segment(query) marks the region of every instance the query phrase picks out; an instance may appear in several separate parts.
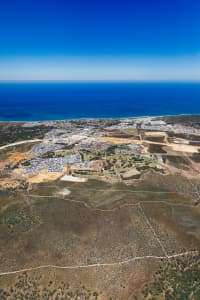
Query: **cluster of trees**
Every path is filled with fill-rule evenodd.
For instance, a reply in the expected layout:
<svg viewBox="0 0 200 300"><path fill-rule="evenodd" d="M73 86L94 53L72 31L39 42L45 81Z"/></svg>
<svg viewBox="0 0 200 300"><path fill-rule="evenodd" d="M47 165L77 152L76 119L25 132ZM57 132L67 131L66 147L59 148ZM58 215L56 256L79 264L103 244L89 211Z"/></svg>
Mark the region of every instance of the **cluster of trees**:
<svg viewBox="0 0 200 300"><path fill-rule="evenodd" d="M158 299L172 300L200 300L200 252L199 250L198 253L194 255L187 255L181 258L176 258L170 259L166 265L161 267L159 271L155 274L153 282L150 284L145 286L142 292L143 294L143 299L154 300Z"/></svg>

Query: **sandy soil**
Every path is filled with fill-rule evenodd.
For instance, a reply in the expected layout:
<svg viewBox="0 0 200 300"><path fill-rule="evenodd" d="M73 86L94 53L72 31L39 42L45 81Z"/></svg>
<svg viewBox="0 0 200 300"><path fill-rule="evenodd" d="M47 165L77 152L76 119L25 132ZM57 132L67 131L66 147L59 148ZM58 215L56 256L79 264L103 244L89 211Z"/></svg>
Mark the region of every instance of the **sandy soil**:
<svg viewBox="0 0 200 300"><path fill-rule="evenodd" d="M200 151L198 151L200 148L200 147L196 146L181 144L170 144L172 143L168 144L168 146L169 146L175 151L187 152L192 153L197 153Z"/></svg>
<svg viewBox="0 0 200 300"><path fill-rule="evenodd" d="M117 144L115 145L120 144L141 144L141 142L140 141L127 138L119 138L107 137L103 137L99 140L102 142L107 143Z"/></svg>
<svg viewBox="0 0 200 300"><path fill-rule="evenodd" d="M165 146L169 146L173 151L183 152L194 153L198 153L200 149L200 147L191 145L184 144L162 143L150 141L146 141L145 139L144 143L147 144L156 144ZM122 138L103 137L101 139L102 142L106 142L114 144L143 144L143 142L141 141L136 141L131 139L123 138Z"/></svg>
<svg viewBox="0 0 200 300"><path fill-rule="evenodd" d="M41 171L39 174L32 176L31 176L26 180L30 183L38 183L42 182L53 181L59 179L62 175L62 173L60 172L49 172L45 170Z"/></svg>
<svg viewBox="0 0 200 300"><path fill-rule="evenodd" d="M86 182L87 180L87 178L82 178L68 175L64 175L60 180L62 181L77 182Z"/></svg>

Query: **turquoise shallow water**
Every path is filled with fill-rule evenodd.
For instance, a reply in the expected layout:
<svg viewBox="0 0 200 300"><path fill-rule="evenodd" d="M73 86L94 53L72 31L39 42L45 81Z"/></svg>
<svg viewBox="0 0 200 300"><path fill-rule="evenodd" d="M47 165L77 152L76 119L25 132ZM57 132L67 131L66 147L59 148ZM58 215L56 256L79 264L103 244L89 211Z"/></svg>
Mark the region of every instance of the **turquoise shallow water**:
<svg viewBox="0 0 200 300"><path fill-rule="evenodd" d="M52 120L82 118L105 118L110 117L112 118L138 116L147 116L185 114L196 114L200 113L200 83L134 83L126 82L122 83L116 82L111 83L99 82L88 83L73 82L69 83L49 82L44 82L38 83L34 82L32 83L0 83L0 121L17 121Z"/></svg>

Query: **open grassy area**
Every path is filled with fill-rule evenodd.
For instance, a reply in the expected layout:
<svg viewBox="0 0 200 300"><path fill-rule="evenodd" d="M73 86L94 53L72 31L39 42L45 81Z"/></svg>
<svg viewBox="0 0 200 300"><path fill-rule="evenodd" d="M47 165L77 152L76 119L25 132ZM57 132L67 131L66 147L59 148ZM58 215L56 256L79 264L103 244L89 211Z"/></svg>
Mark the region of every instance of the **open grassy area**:
<svg viewBox="0 0 200 300"><path fill-rule="evenodd" d="M12 194L2 194L3 198L10 197L7 206L5 201L1 202L0 227L1 236L0 249L0 258L1 272L4 272L43 265L74 266L81 265L118 263L129 258L152 255L163 256L163 250L158 241L157 236L166 250L170 254L197 248L200 244L200 237L198 231L199 225L199 209L181 205L191 205L191 200L176 193L169 193L168 185L171 179L165 176L166 183L160 184L159 176L153 178L149 175L145 180L140 181L133 186L127 186L123 184L111 184L100 181L90 180L85 183L69 183L57 181L51 183L35 184L26 196L21 192ZM48 286L54 275L47 275L46 270L39 270L43 279L37 279L29 272L21 277L14 277L0 278L0 285L2 298L9 293L19 295L33 295L38 293L44 297L54 292L55 300L62 293L71 299L79 299L77 295L81 293L87 295L88 299L117 299L117 294L122 293L122 299L131 299L136 291L140 289L143 283L149 282L161 261L145 260L136 261L126 265L117 265L95 269L81 270L58 270L54 278L60 281ZM30 290L16 287L17 281L23 281L30 286ZM72 192L67 196L59 196L58 192L66 187ZM62 285L62 281L72 286L66 290ZM87 286L88 294L82 289L82 285ZM156 237L149 224L147 218L155 231ZM91 281L91 276L96 277L96 282ZM106 275L107 272L111 288L108 284Z"/></svg>
<svg viewBox="0 0 200 300"><path fill-rule="evenodd" d="M131 129L125 129L124 132L134 136L138 136L139 133L137 129L129 128Z"/></svg>

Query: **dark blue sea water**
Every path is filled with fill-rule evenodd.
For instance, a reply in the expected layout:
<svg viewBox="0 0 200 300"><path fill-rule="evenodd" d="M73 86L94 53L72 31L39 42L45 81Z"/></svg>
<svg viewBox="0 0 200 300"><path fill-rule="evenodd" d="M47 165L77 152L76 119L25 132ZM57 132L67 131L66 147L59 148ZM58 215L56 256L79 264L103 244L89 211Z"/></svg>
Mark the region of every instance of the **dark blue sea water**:
<svg viewBox="0 0 200 300"><path fill-rule="evenodd" d="M92 83L58 83L46 82L38 83L0 83L0 121L13 121L54 120L80 118L97 118L110 117L115 118L120 117L143 116L169 115L182 114L196 114L200 113L200 83L117 83L94 82Z"/></svg>

